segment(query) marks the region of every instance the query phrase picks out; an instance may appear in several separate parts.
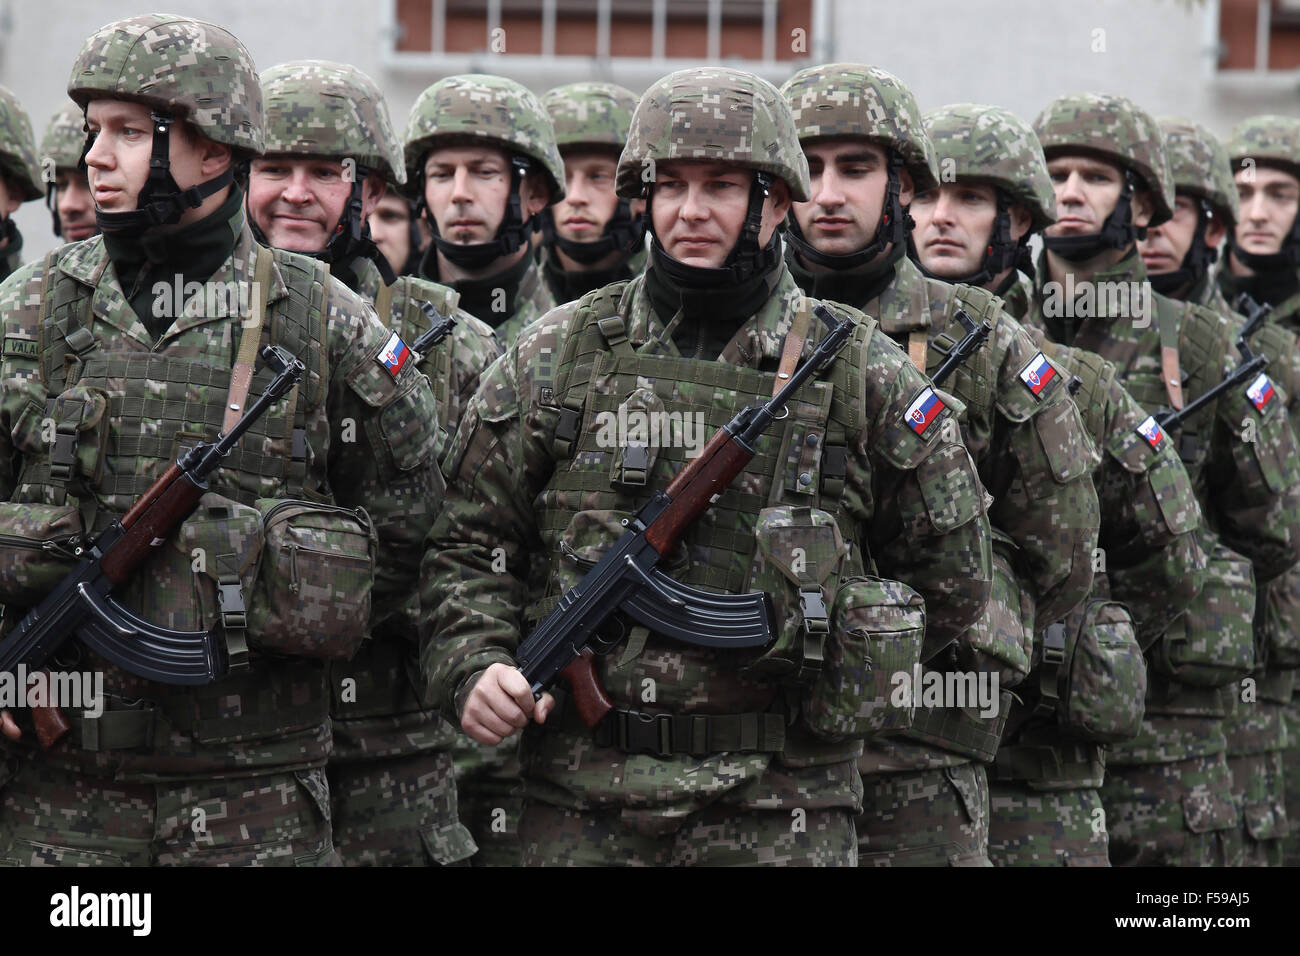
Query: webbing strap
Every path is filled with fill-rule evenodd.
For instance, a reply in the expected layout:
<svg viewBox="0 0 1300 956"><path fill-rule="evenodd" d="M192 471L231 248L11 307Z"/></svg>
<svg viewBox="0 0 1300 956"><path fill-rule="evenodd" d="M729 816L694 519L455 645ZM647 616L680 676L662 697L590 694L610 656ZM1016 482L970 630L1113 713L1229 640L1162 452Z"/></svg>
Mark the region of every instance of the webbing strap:
<svg viewBox="0 0 1300 956"><path fill-rule="evenodd" d="M644 753L666 758L675 755L701 756L726 752L755 753L776 753L785 750L785 716L777 711L721 715L698 715L650 714L634 710L618 708L611 712L593 733L596 746L615 748L627 753Z"/></svg>
<svg viewBox="0 0 1300 956"><path fill-rule="evenodd" d="M926 373L928 345L927 330L921 329L910 332L908 338L908 355L913 364L922 374Z"/></svg>
<svg viewBox="0 0 1300 956"><path fill-rule="evenodd" d="M390 327L394 325L392 318L393 285L384 284L381 280L375 299L375 310L380 321L386 326Z"/></svg>
<svg viewBox="0 0 1300 956"><path fill-rule="evenodd" d="M773 383L772 392L773 398L791 377L803 352L810 325L811 314L804 299L804 306L796 312L791 328L786 335L775 381Z"/></svg>
<svg viewBox="0 0 1300 956"><path fill-rule="evenodd" d="M991 778L1004 781L1031 781L1044 780L1067 781L1086 781L1096 776L1102 757L1099 745L1086 743L1072 743L1059 745L1027 745L1005 746L999 748L989 772Z"/></svg>
<svg viewBox="0 0 1300 956"><path fill-rule="evenodd" d="M1153 310L1152 315L1157 324L1161 342L1161 363L1163 384L1171 407L1180 411L1184 406L1179 349L1180 328L1172 322L1159 320L1158 310Z"/></svg>
<svg viewBox="0 0 1300 956"><path fill-rule="evenodd" d="M269 250L260 245L256 245L256 261L250 309L251 313L241 324L241 338L236 360L231 377L230 387L226 402L222 433L226 434L237 424L243 412L252 379L266 313L266 297L273 259Z"/></svg>

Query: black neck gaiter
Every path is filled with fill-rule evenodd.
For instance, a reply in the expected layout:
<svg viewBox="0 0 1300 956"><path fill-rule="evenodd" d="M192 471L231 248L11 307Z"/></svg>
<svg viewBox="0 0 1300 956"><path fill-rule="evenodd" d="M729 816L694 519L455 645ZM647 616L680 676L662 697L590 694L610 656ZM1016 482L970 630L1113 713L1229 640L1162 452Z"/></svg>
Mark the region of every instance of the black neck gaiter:
<svg viewBox="0 0 1300 956"><path fill-rule="evenodd" d="M421 261L419 273L421 277L445 284L454 289L460 294L459 306L475 317L487 323L495 329L514 315L519 286L533 261L531 253L527 252L515 263L485 278L465 279L447 282L439 278L437 247L436 243L430 243ZM504 312L493 307L501 305L501 293L504 292Z"/></svg>
<svg viewBox="0 0 1300 956"><path fill-rule="evenodd" d="M796 282L805 293L815 298L832 300L860 308L883 292L895 278L897 263L904 257L906 246L896 242L885 255L862 266L850 269L821 272L810 271L791 248L786 254L787 264Z"/></svg>

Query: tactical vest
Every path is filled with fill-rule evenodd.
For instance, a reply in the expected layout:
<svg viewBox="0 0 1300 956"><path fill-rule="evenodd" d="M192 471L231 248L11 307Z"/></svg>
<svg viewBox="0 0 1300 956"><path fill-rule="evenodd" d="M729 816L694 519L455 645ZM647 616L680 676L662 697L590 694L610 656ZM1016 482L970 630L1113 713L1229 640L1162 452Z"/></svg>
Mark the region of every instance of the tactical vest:
<svg viewBox="0 0 1300 956"><path fill-rule="evenodd" d="M409 347L430 327L430 320L419 305L426 300L442 315L450 315L458 309L459 294L451 288L423 280L416 276L403 275L392 285L380 284L374 303L377 314L388 327L397 332ZM421 368L429 378L438 411L438 421L446 426L454 421L451 395L452 370L456 336L450 333L421 362Z"/></svg>
<svg viewBox="0 0 1300 956"><path fill-rule="evenodd" d="M102 347L93 332L93 288L57 269L64 246L47 254L42 281L38 339L40 374L49 396L45 409L30 404L14 430L25 460L14 499L64 505L70 496L78 501L87 533L98 533L124 512L177 457L182 447L215 439L220 434L241 327L232 321L231 354L216 364L142 351ZM282 758L263 745L257 757L233 755L230 746L275 735L297 749L299 762L322 745L317 733L329 716L322 662L297 658L258 658L250 669L197 688L153 684L100 661L108 699L103 716L95 721L74 717L72 760L147 773L185 773L236 765L248 767ZM329 267L309 257L258 247L254 282L269 290L272 264L278 268L288 293L266 308L259 344L284 347L307 365L304 378L249 429L210 481L212 492L251 507L260 497L330 499L307 483L312 455L304 427L309 413L324 402L328 386L325 303ZM164 626L188 629L210 627L213 608L200 605L192 584L190 545L230 537L230 518L201 507L164 548L160 548L123 591L123 601ZM42 418L52 418L58 432L54 443L37 441ZM264 367L253 378L250 394L259 394L272 376ZM213 562L234 561L238 583L239 555L214 555ZM239 526L242 535L259 533L254 516L252 527Z"/></svg>
<svg viewBox="0 0 1300 956"><path fill-rule="evenodd" d="M554 473L539 499L538 530L550 556L546 595L534 595L528 615L531 624L542 617L621 532L619 518L633 512L654 491L664 489L687 460L687 443L697 450L741 409L770 399L776 374L709 361L637 353L619 308L627 283L616 283L582 297L574 311L552 381L539 385L544 402L549 389L560 412L553 445ZM801 589L819 591L821 600L802 606L797 594L776 597L777 624L824 632L837 580L873 566L839 513L850 443L863 427L864 356L876 324L853 309L827 304L833 310L859 319L852 336L831 364L788 404L788 417L761 436L752 461L664 561L663 570L687 584L719 592L773 591L790 586L754 573L758 566L770 567L774 540L763 536L808 533ZM779 694L776 684L742 676L762 652L713 650L669 642L693 668L706 669L708 704L722 703L759 728L752 750L779 751L765 717ZM600 679L616 704L625 706L642 698L629 669L602 660ZM649 632L634 627L624 650L610 655L623 665L639 656ZM660 697L655 704L671 711L696 702L684 682L681 699Z"/></svg>

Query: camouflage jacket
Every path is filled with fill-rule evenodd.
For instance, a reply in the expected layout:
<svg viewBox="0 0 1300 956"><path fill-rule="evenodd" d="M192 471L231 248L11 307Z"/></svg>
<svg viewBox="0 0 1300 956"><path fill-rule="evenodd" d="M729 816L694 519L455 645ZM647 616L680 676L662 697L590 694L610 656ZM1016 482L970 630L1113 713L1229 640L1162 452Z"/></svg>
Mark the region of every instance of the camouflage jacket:
<svg viewBox="0 0 1300 956"><path fill-rule="evenodd" d="M493 662L509 663L539 597L529 589L531 560L608 545L610 513L554 492L561 471L555 446L560 394L550 380L579 310L572 302L530 327L488 372L462 420L446 462L451 498L431 536L421 572L424 625L421 662L444 713L458 713L474 677ZM871 332L861 360L866 374L859 433L848 437L844 487L836 502L845 536L881 575L910 583L925 599L927 643L942 648L981 615L990 584L989 535L979 480L953 428L926 437L922 447L903 420L911 402L924 395L924 380L888 338ZM591 736L556 717L543 727L530 726L520 747L527 793L550 802L579 808L603 805L624 807L624 819L638 826L638 808L670 830L669 820L724 795L744 805L775 807L813 798L825 806L857 806L861 787L852 761L861 745L818 743L791 725L783 752L660 758L593 746ZM776 683L738 679L736 652L710 651L645 634L597 663L598 675L617 707L644 707L644 687L655 686L654 707L678 714L764 710L779 692ZM716 363L675 359L683 378L721 367L774 367L798 303L805 300L784 268L769 299L729 342ZM698 542L733 533L736 540L754 537L760 501L741 504L764 488L768 479L748 469L684 539L690 568L711 566L713 557ZM650 304L643 276L613 287L632 355L673 359L680 353ZM694 399L728 417L738 409L729 389L708 387ZM636 508L672 474L661 466L626 501ZM745 584L749 570L722 568L722 580ZM589 407L579 435L598 430Z"/></svg>
<svg viewBox="0 0 1300 956"><path fill-rule="evenodd" d="M522 328L554 308L557 304L543 279L540 268L530 253L526 252L521 262L485 278L444 283L461 294L461 305L493 329L500 345L508 348ZM427 280L440 283L436 243L430 243L421 262L420 276Z"/></svg>
<svg viewBox="0 0 1300 956"><path fill-rule="evenodd" d="M391 333L347 287L318 271L319 263L285 252L275 252L266 294L269 313L307 295L302 311L324 347L309 346L307 387L323 397L318 405L302 399L302 465L278 473L274 464L289 459L289 433L245 435L230 464L210 477L210 496L174 537L175 546L158 548L119 598L147 618L170 628L203 629L212 625L212 607L203 605L187 542L210 502L293 497L287 492L355 508L364 505L378 536L371 623L390 615L414 586L418 554L445 487L435 458L439 438L432 394L413 365L394 372L380 360ZM226 309L207 315L202 297L191 298L182 314L155 344L122 292L100 236L60 248L57 268L92 294L94 347L85 356L93 365L101 351L113 362L129 361L124 379L109 377L100 429L82 435L77 452L78 470L65 492L102 528L134 503L121 489L156 477L171 462L174 446L197 427L212 441L211 404L225 405L225 386L185 383L194 379L142 378L151 391L145 409L186 404L185 422L167 418L139 423L140 400L120 397L139 378L206 366L223 375L232 366L241 325ZM323 764L329 752L327 671L324 661L258 653L255 642L248 669L199 688L154 684L90 655L111 701L138 701L153 720L144 747L85 749L70 739L43 758L135 780L200 773L250 774ZM38 325L45 285L44 263L31 263L0 285L0 314L4 314L4 358L0 359L0 492L7 501L61 506L65 491L35 477L49 472L49 454L37 430L48 401ZM252 287L258 249L241 209L235 222L233 251L208 282ZM319 280L287 284L288 266ZM111 734L115 708L105 711L102 740ZM253 395L269 373L257 373ZM264 324L263 344L269 341L271 322Z"/></svg>

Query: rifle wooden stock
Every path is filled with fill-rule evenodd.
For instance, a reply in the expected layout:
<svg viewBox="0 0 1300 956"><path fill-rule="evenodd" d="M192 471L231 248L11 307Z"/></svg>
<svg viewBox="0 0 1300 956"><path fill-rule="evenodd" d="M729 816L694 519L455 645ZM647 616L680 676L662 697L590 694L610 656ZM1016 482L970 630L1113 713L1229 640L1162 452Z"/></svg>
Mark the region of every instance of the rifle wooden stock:
<svg viewBox="0 0 1300 956"><path fill-rule="evenodd" d="M71 725L59 707L50 705L32 705L31 712L37 740L43 750L49 750L70 731ZM44 672L46 679L46 687L53 687L48 670Z"/></svg>
<svg viewBox="0 0 1300 956"><path fill-rule="evenodd" d="M174 462L147 491L125 516L122 523L127 532L103 557L100 565L103 572L115 586L124 584L159 544L167 539L177 527L192 513L204 491L203 487L190 480ZM131 525L127 525L126 518L132 518Z"/></svg>
<svg viewBox="0 0 1300 956"><path fill-rule="evenodd" d="M600 684L594 669L594 653L589 647L582 649L580 653L561 673L563 677L568 683L574 701L584 725L593 730L606 715L614 709L614 705L608 697Z"/></svg>
<svg viewBox="0 0 1300 956"><path fill-rule="evenodd" d="M698 456L687 464L674 478L665 491L672 500L668 507L646 530L646 540L662 556L672 550L685 532L711 505L716 497L724 492L753 457L753 452L746 448L724 429L719 429Z"/></svg>

